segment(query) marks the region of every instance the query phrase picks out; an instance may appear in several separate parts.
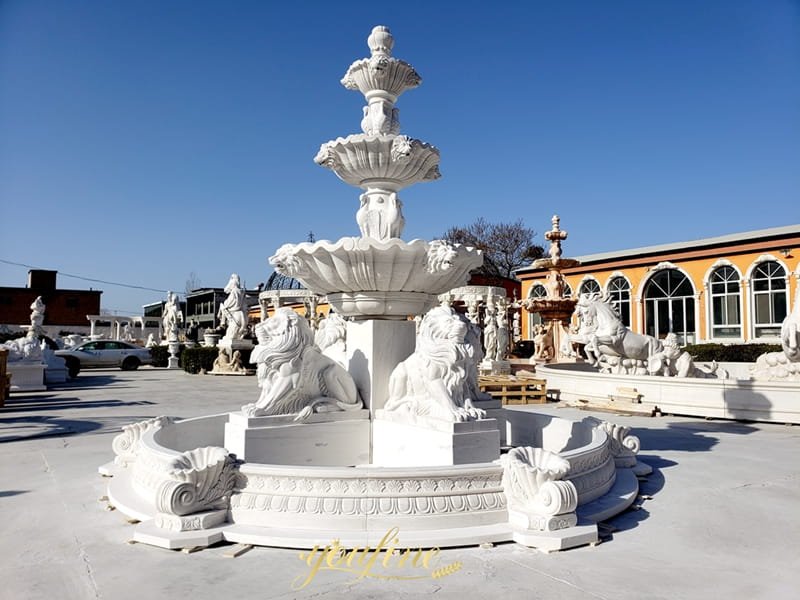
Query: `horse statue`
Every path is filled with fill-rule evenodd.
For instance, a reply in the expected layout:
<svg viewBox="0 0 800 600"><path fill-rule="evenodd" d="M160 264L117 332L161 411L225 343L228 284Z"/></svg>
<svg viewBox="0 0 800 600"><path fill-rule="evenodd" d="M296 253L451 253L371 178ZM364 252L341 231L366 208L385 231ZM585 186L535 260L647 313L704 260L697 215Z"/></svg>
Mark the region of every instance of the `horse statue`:
<svg viewBox="0 0 800 600"><path fill-rule="evenodd" d="M782 348L784 353L790 362L800 362L800 281L799 279L796 288L794 305L792 311L783 321L780 335Z"/></svg>
<svg viewBox="0 0 800 600"><path fill-rule="evenodd" d="M615 364L639 361L645 365L651 357L663 349L661 341L651 336L635 333L625 327L614 304L609 297L602 297L597 294L581 296L576 307L583 326L578 335L586 342L584 350L588 360L593 366L600 366L601 359L614 358L608 362Z"/></svg>

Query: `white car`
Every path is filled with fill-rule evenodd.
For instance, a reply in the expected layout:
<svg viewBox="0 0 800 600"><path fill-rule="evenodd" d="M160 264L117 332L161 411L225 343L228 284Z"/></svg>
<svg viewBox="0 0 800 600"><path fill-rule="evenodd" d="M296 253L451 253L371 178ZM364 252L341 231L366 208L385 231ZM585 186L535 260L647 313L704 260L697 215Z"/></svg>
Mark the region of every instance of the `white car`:
<svg viewBox="0 0 800 600"><path fill-rule="evenodd" d="M126 342L113 340L99 340L97 341L89 341L69 349L55 351L55 354L65 359L69 375L74 378L82 368L103 367L119 367L123 370L134 370L143 364L152 364L152 357L149 350Z"/></svg>

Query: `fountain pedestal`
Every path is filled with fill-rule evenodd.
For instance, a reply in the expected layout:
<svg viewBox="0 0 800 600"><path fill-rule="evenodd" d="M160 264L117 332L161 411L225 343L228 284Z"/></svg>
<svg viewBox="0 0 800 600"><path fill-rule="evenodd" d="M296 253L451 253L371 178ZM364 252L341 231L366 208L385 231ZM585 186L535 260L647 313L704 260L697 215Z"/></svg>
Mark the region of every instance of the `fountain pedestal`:
<svg viewBox="0 0 800 600"><path fill-rule="evenodd" d="M348 371L355 382L365 406L369 409L370 415L373 419L377 410L382 409L388 397L390 375L397 365L404 360L414 351L416 341L415 322L406 320L372 320L347 322L347 355Z"/></svg>
<svg viewBox="0 0 800 600"><path fill-rule="evenodd" d="M397 467L442 466L488 463L500 459L500 433L496 419L486 419L461 422L448 422L436 419L427 419L418 423L413 423L398 417L394 412L378 411L377 417L373 423L373 465L384 467Z"/></svg>
<svg viewBox="0 0 800 600"><path fill-rule="evenodd" d="M368 463L370 450L370 424L368 411L363 409L354 411L311 414L305 421L298 421L291 415L248 417L239 412L231 413L225 427L224 447L239 459L247 462L284 465L327 466L353 466Z"/></svg>

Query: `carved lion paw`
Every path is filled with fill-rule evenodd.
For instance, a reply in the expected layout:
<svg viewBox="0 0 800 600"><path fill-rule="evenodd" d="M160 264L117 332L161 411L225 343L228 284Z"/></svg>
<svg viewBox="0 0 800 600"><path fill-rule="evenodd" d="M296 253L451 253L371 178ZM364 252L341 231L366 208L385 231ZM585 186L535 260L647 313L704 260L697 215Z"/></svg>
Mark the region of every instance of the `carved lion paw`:
<svg viewBox="0 0 800 600"><path fill-rule="evenodd" d="M253 417L258 416L259 408L256 403L253 403L242 406L242 414L248 417Z"/></svg>

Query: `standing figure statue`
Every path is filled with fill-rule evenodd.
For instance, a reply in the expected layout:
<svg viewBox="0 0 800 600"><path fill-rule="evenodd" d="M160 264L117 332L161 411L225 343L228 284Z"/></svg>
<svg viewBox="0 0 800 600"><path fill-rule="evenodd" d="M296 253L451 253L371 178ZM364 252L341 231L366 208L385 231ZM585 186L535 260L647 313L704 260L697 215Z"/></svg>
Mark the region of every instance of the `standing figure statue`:
<svg viewBox="0 0 800 600"><path fill-rule="evenodd" d="M41 296L38 296L30 306L32 312L30 317L31 325L31 330L37 332L37 336L41 332L46 308Z"/></svg>
<svg viewBox="0 0 800 600"><path fill-rule="evenodd" d="M494 360L497 353L498 340L497 333L497 327L496 312L493 305L487 305L485 313L483 335L484 333L484 354L487 360Z"/></svg>
<svg viewBox="0 0 800 600"><path fill-rule="evenodd" d="M235 273L231 275L229 282L224 289L228 295L224 302L220 305L218 316L220 320L220 326L226 326L226 331L224 339L234 340L242 339L247 330L247 314L246 295L244 289L241 287L239 275Z"/></svg>
<svg viewBox="0 0 800 600"><path fill-rule="evenodd" d="M509 343L509 334L507 314L505 306L502 303L498 310L496 319L497 325L495 360L498 361L503 361L507 358Z"/></svg>
<svg viewBox="0 0 800 600"><path fill-rule="evenodd" d="M168 290L166 303L164 307L164 312L162 320L164 335L167 341L178 341L178 325L183 323L183 315L179 306L177 294Z"/></svg>

